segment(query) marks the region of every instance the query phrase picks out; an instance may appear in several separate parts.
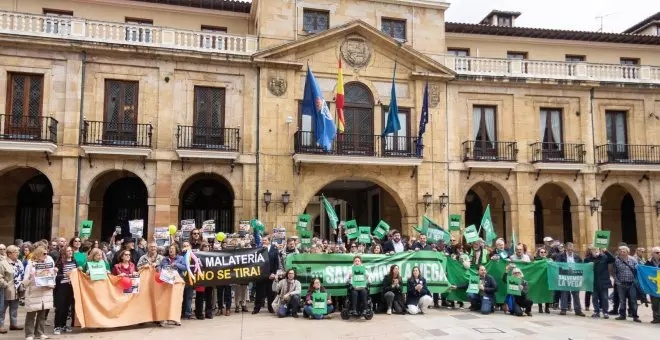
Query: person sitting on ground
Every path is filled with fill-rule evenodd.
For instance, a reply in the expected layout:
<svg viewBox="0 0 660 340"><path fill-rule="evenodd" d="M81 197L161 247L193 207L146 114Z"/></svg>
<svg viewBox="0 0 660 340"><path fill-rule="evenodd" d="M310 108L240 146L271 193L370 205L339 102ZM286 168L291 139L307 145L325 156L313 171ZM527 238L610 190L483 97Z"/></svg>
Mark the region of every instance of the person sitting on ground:
<svg viewBox="0 0 660 340"><path fill-rule="evenodd" d="M407 281L407 287L406 304L408 313L414 315L419 313L424 314L428 307L433 304L433 299L427 287L426 279L421 276L419 267L415 266L412 270L411 276Z"/></svg>
<svg viewBox="0 0 660 340"><path fill-rule="evenodd" d="M386 302L387 312L388 316L392 314L392 310L398 314L403 314L405 311L402 287L404 282L404 281L400 274L400 270L398 265L391 265L389 273L384 278L382 282L382 288L383 298Z"/></svg>
<svg viewBox="0 0 660 340"><path fill-rule="evenodd" d="M468 293L468 298L471 304L470 311L474 311L481 310L481 314L488 314L492 313L495 301L495 294L498 288L495 279L491 276L487 274L487 271L484 265L478 265L478 273L480 281L479 286L479 293ZM467 288L468 284L467 283L459 287L462 288Z"/></svg>
<svg viewBox="0 0 660 340"><path fill-rule="evenodd" d="M530 256L526 254L525 250L525 246L521 243L517 245L516 244L515 252L514 254L510 256L510 260L513 261L527 262L531 262Z"/></svg>
<svg viewBox="0 0 660 340"><path fill-rule="evenodd" d="M352 284L352 279L353 267L358 266L362 266L362 258L359 256L355 256L353 260L353 266L349 271L346 277L345 281L351 288L351 306L350 315L356 316L360 313L357 313L358 302L360 303L362 310L366 309L367 305L368 291L368 287L354 287ZM365 275L367 286L371 283L368 275Z"/></svg>
<svg viewBox="0 0 660 340"><path fill-rule="evenodd" d="M296 273L293 269L289 269L286 273L286 277L283 279L278 281L274 290L278 295L280 303L277 313L280 318L285 317L290 315L295 318L299 317L298 313L300 301L301 288L301 284L295 277Z"/></svg>
<svg viewBox="0 0 660 340"><path fill-rule="evenodd" d="M533 303L532 301L528 299L528 282L524 280L524 276L520 268L517 267L513 264L508 264L505 269L502 280L506 283L507 281L508 272L511 270L511 274L516 278L520 279L520 285L519 287L521 294L520 296L513 295L512 297L513 307L510 313L519 316L523 316L523 307L525 315L532 316L531 310Z"/></svg>
<svg viewBox="0 0 660 340"><path fill-rule="evenodd" d="M305 305L303 309L303 316L308 317L312 319L320 320L324 318L329 318L329 314L331 314L334 310L329 294L327 297L327 301L326 314L313 314L313 293L325 293L326 289L321 285L321 280L318 278L314 278L307 291L307 294L305 300Z"/></svg>

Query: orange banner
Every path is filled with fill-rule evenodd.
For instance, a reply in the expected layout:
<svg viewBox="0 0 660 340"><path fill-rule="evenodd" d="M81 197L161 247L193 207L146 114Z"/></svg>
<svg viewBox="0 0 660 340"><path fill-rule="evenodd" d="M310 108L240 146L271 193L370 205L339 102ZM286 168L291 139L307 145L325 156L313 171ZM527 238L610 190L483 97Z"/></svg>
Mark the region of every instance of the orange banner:
<svg viewBox="0 0 660 340"><path fill-rule="evenodd" d="M89 276L78 270L71 271L71 282L74 292L75 302L76 324L84 328L114 328L150 322L169 320L180 322L184 283L182 279L177 276L175 284L159 283L155 281L156 269L150 268L140 272L139 293L124 294L120 284L121 277L109 276L106 280L91 281Z"/></svg>

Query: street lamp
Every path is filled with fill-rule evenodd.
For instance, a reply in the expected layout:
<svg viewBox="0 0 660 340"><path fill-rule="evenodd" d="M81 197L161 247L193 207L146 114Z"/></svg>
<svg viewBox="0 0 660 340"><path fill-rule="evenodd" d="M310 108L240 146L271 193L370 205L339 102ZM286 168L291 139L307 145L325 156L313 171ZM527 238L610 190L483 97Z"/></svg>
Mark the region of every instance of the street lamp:
<svg viewBox="0 0 660 340"><path fill-rule="evenodd" d="M268 190L263 194L264 196L264 202L266 207L266 211L268 211L268 207L271 202L272 197L272 193Z"/></svg>
<svg viewBox="0 0 660 340"><path fill-rule="evenodd" d="M660 216L660 201L656 201L656 215L659 216Z"/></svg>
<svg viewBox="0 0 660 340"><path fill-rule="evenodd" d="M444 192L443 194L439 196L440 208L441 212L446 206L447 208L448 202L448 194L447 196Z"/></svg>
<svg viewBox="0 0 660 340"><path fill-rule="evenodd" d="M283 212L287 211L286 210L286 207L289 203L290 197L290 193L289 195L288 191L285 191L281 196L283 207L284 207Z"/></svg>
<svg viewBox="0 0 660 340"><path fill-rule="evenodd" d="M423 201L425 206L425 210L427 210L429 205L431 204L432 200L432 195L430 193L426 192L423 196Z"/></svg>
<svg viewBox="0 0 660 340"><path fill-rule="evenodd" d="M590 206L591 216L593 216L594 212L597 212L600 206L600 200L599 200L595 197L590 200Z"/></svg>

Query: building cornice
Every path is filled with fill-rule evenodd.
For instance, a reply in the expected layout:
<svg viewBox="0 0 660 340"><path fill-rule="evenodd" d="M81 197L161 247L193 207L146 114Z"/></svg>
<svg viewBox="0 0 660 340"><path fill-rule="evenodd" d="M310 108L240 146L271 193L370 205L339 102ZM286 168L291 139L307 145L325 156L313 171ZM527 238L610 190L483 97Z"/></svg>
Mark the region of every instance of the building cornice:
<svg viewBox="0 0 660 340"><path fill-rule="evenodd" d="M436 0L367 0L370 1L380 3L401 5L419 8L425 8L442 10L446 10L451 5L447 2Z"/></svg>
<svg viewBox="0 0 660 340"><path fill-rule="evenodd" d="M217 17L218 16L245 18L249 18L250 13L237 12L200 8L164 4L127 0L72 0L72 1L85 4L99 4L119 7L132 8L145 9L153 11L178 12L188 13L197 15Z"/></svg>

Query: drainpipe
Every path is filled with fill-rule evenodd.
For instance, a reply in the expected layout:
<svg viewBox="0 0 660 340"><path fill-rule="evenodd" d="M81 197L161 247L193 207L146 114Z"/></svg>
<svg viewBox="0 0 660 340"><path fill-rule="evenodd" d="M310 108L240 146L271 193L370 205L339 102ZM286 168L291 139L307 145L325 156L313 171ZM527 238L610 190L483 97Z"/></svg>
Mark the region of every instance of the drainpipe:
<svg viewBox="0 0 660 340"><path fill-rule="evenodd" d="M256 95L257 99L256 110L256 175L255 198L255 218L259 219L259 193L260 187L259 183L260 167L260 101L261 97L260 93L261 83L261 68L260 65L257 69L257 88Z"/></svg>
<svg viewBox="0 0 660 340"><path fill-rule="evenodd" d="M80 198L81 176L82 164L83 160L79 150L77 165L76 191L75 202L75 210L74 235L76 238L79 234L79 204ZM83 107L84 101L85 79L86 69L86 53L84 50L81 55L81 89L79 111L79 133L81 134L83 130L82 128L84 123L84 111ZM83 136L79 136L79 147L83 146L82 145Z"/></svg>
<svg viewBox="0 0 660 340"><path fill-rule="evenodd" d="M596 149L595 141L595 137L594 116L594 104L595 88L592 87L590 90L589 105L590 103L590 111L592 139L593 157L593 164L596 164L596 156L595 147Z"/></svg>

